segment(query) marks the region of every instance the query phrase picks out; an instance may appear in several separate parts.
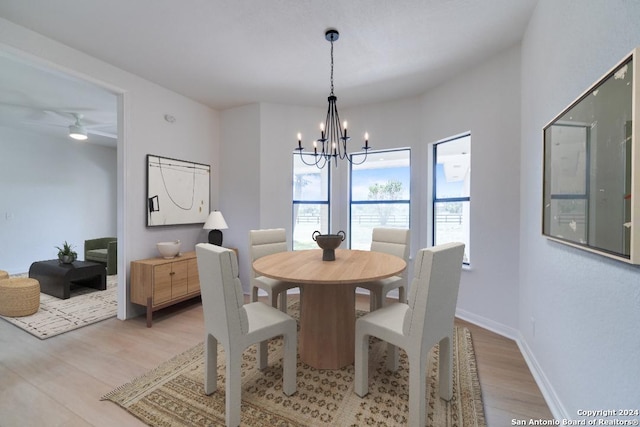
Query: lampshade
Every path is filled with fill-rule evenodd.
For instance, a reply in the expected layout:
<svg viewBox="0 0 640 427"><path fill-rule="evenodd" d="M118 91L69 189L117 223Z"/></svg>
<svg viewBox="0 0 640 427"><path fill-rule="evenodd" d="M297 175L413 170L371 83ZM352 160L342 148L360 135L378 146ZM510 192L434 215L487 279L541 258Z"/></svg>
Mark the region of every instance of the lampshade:
<svg viewBox="0 0 640 427"><path fill-rule="evenodd" d="M212 211L208 217L202 229L211 230L208 236L208 240L210 244L221 246L223 239L223 235L221 229L228 229L228 227L221 212L217 211Z"/></svg>
<svg viewBox="0 0 640 427"><path fill-rule="evenodd" d="M213 230L228 229L228 226L221 212L219 211L212 211L208 217L202 229L209 230Z"/></svg>

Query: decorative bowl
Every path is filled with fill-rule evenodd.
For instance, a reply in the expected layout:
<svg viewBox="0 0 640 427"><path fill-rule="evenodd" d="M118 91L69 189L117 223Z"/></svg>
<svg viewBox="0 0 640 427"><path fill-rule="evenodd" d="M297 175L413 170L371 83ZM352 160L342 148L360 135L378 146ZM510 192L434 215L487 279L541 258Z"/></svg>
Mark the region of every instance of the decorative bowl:
<svg viewBox="0 0 640 427"><path fill-rule="evenodd" d="M176 257L179 253L181 245L180 239L175 241L165 242L161 242L157 243L157 248L163 258L167 259L171 259Z"/></svg>
<svg viewBox="0 0 640 427"><path fill-rule="evenodd" d="M312 235L313 239L323 251L323 261L335 261L335 249L339 247L342 241L345 239L346 235L344 231L340 231L336 234L328 234L322 235L319 231L315 231Z"/></svg>

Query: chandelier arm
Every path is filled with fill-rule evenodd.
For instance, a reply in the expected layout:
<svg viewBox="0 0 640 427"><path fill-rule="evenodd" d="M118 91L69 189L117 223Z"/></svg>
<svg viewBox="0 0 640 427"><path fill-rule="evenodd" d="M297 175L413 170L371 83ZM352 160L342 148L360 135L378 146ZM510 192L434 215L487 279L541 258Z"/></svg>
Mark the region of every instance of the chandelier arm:
<svg viewBox="0 0 640 427"><path fill-rule="evenodd" d="M339 113L337 107L337 96L334 101L335 121L334 123L335 127L335 141L337 148L337 154L339 155L340 159L344 159L347 153L347 149L346 144L342 139L342 134L343 132L342 127L342 123L340 120Z"/></svg>
<svg viewBox="0 0 640 427"><path fill-rule="evenodd" d="M307 153L303 154L302 150L298 150L300 157L301 161L306 165L308 166L312 166L316 165L317 167L317 160L316 162L308 163L304 160L305 154ZM313 155L310 153L308 153L308 155ZM316 155L315 157L317 157Z"/></svg>
<svg viewBox="0 0 640 427"><path fill-rule="evenodd" d="M327 163L327 157L324 155L319 155L316 157L318 157L316 162L315 165L318 169L323 169ZM323 163L322 164L322 165L319 164Z"/></svg>
<svg viewBox="0 0 640 427"><path fill-rule="evenodd" d="M332 99L335 97L331 94L328 98L328 105L327 112L325 120L325 129L324 134L325 140L323 143L323 154L332 154L332 146L333 134L332 136L333 122L332 120L333 116L333 105ZM327 144L325 152L325 147L324 142L328 143Z"/></svg>
<svg viewBox="0 0 640 427"><path fill-rule="evenodd" d="M349 162L353 165L360 165L364 163L366 161L368 153L366 150L365 153L363 160L359 162L354 162L353 159L353 155L351 155L348 159Z"/></svg>

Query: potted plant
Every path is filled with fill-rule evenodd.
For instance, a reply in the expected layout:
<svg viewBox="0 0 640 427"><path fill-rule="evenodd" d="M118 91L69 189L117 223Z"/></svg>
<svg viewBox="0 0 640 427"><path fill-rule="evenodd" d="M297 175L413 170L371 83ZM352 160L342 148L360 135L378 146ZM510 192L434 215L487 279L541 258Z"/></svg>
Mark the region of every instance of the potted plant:
<svg viewBox="0 0 640 427"><path fill-rule="evenodd" d="M58 258L61 263L68 264L72 263L76 260L77 256L77 252L73 251L72 246L65 241L63 247L55 246L58 250Z"/></svg>

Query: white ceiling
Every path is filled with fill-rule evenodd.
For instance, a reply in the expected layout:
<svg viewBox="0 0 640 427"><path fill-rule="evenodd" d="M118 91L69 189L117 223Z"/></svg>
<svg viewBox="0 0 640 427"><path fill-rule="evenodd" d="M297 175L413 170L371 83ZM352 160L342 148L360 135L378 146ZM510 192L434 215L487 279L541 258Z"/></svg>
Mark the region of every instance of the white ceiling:
<svg viewBox="0 0 640 427"><path fill-rule="evenodd" d="M415 96L520 41L537 0L351 0L347 1L269 0L0 0L0 16L6 19L217 109L222 109L257 102L269 102L324 107L329 90L330 44L324 37L326 28L337 28L341 38L334 43L334 78L339 107L353 106ZM32 82L12 82L22 71L12 72L0 62L4 84L0 84L0 101L5 102L7 90L16 104L30 99L33 104L53 110L92 109L82 100L68 102L59 96L47 99L47 89L37 92ZM96 118L95 123L105 123Z"/></svg>
<svg viewBox="0 0 640 427"><path fill-rule="evenodd" d="M64 138L68 136L69 126L75 122L74 114L82 116L81 122L87 129L90 143L115 147L117 139L117 96L93 84L33 63L0 51L0 125L12 128L27 129L42 134Z"/></svg>

